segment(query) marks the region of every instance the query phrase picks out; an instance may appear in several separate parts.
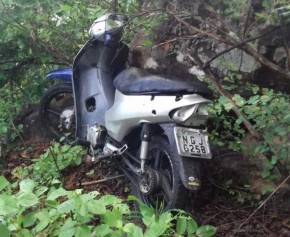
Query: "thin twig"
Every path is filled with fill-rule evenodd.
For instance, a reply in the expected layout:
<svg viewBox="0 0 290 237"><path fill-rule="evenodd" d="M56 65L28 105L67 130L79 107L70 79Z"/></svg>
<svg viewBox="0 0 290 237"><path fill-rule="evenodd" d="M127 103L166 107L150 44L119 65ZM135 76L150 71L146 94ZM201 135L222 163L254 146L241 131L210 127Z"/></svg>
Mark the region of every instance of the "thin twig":
<svg viewBox="0 0 290 237"><path fill-rule="evenodd" d="M249 20L252 9L253 0L250 0L249 8L248 9L247 16L244 29L243 31L242 40L244 40L246 36L247 29L249 22Z"/></svg>
<svg viewBox="0 0 290 237"><path fill-rule="evenodd" d="M48 148L53 158L55 164L58 172L61 177L61 172L57 162L57 160L56 156L54 152L51 148L50 145Z"/></svg>
<svg viewBox="0 0 290 237"><path fill-rule="evenodd" d="M168 10L167 9L167 13L171 15L178 21L184 25L190 30L194 32L197 32L206 35L215 40L219 42L221 42L229 45L233 45L233 42L226 40L220 36L217 35L210 32L208 32L199 28L194 26L180 18L177 14Z"/></svg>
<svg viewBox="0 0 290 237"><path fill-rule="evenodd" d="M124 175L117 175L119 176L115 176L102 179L88 182L84 182L80 183L80 186L86 186L96 184L102 183L108 181L119 178L126 176Z"/></svg>
<svg viewBox="0 0 290 237"><path fill-rule="evenodd" d="M234 49L235 48L239 48L241 46L245 45L245 44L258 39L263 37L267 35L272 33L281 28L278 26L273 29L263 34L252 38L239 43L232 46L224 50L219 53L218 53L211 58L204 64L203 68L207 68L212 61L224 54Z"/></svg>
<svg viewBox="0 0 290 237"><path fill-rule="evenodd" d="M156 45L152 47L153 49L163 45L166 44L181 40L188 40L200 37L200 34L194 34L196 35L191 35L176 37L172 39L168 40L167 40Z"/></svg>
<svg viewBox="0 0 290 237"><path fill-rule="evenodd" d="M248 222L256 213L259 210L268 202L271 198L281 187L282 186L290 179L290 175L287 175L289 176L285 178L283 182L281 182L275 190L263 201L260 205L246 220L240 224L240 226L236 229L232 235L230 235L230 237L234 236L241 228L244 224Z"/></svg>
<svg viewBox="0 0 290 237"><path fill-rule="evenodd" d="M277 234L272 231L269 229L261 222L256 218L255 217L255 221L267 232L273 237L277 237Z"/></svg>

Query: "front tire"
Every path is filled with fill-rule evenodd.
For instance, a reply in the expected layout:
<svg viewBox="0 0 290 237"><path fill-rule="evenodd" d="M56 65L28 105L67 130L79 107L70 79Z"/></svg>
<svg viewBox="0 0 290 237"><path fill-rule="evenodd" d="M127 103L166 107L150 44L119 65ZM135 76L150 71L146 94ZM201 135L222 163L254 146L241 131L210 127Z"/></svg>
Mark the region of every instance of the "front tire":
<svg viewBox="0 0 290 237"><path fill-rule="evenodd" d="M140 190L141 189L132 183L132 193L142 202L148 206L150 206L157 210L165 211L174 208L183 208L185 204L186 199L188 195L188 190L184 188L179 174L178 167L178 161L179 157L177 153L171 147L166 137L167 136L156 135L158 136L153 136L149 146L147 165L147 169L152 169L158 172L162 178L161 185L156 189L148 194L146 194ZM163 186L168 187L166 190ZM167 186L163 184L167 182Z"/></svg>
<svg viewBox="0 0 290 237"><path fill-rule="evenodd" d="M45 92L41 98L40 103L39 112L40 120L42 125L50 135L51 135L58 140L61 136L65 136L69 133L68 138L74 138L74 133L75 121L73 121L70 130L63 127L61 123L61 114L66 110L73 110L74 105L72 85L67 83L65 84L59 84L50 88Z"/></svg>

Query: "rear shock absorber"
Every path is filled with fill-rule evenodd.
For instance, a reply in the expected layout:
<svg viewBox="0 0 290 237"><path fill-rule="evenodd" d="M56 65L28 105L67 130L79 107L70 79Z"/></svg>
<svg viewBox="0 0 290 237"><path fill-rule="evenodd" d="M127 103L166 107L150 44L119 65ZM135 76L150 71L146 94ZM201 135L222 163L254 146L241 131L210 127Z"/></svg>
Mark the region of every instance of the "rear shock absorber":
<svg viewBox="0 0 290 237"><path fill-rule="evenodd" d="M142 128L141 137L141 145L140 158L141 162L140 173L143 174L144 174L145 170L145 164L148 156L149 144L150 140L151 142L151 125L146 123L144 123Z"/></svg>

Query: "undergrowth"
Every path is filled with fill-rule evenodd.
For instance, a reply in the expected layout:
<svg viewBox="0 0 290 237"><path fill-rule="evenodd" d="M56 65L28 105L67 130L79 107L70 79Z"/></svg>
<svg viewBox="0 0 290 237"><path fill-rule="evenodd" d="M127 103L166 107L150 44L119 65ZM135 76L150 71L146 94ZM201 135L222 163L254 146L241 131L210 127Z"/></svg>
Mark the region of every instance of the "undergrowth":
<svg viewBox="0 0 290 237"><path fill-rule="evenodd" d="M276 181L287 176L290 169L290 141L289 143L290 119L289 110L290 96L267 88L260 88L254 84L246 83L242 80L242 76L236 73L229 73L221 82L224 88L233 94L231 98L239 109L251 123L259 138L252 136L247 130L243 123L244 118L236 116L232 111L233 103L223 96L220 96L212 105L209 109L211 114L212 121L211 134L211 143L219 147L226 147L233 151L242 152L258 170L260 178L270 181ZM262 195L273 191L273 187L269 186L260 191Z"/></svg>
<svg viewBox="0 0 290 237"><path fill-rule="evenodd" d="M86 193L81 189L77 189L72 191L65 190L61 182L63 170L68 169L72 165L79 165L84 152L79 146L61 145L59 143L53 142L46 152L33 162L31 166L16 168L13 173L13 179L9 182L4 176L0 176L0 229L1 237L6 237L10 236L17 237L48 236L71 237L73 236L78 237L95 236L99 237L120 236L136 237L173 236L188 236L209 237L214 235L217 229L209 225L198 226L195 220L188 214L181 210L172 210L161 213L140 203L140 212L133 211L129 209L128 201L137 201L135 197L129 195L128 200L123 200L113 195L102 195L97 191Z"/></svg>

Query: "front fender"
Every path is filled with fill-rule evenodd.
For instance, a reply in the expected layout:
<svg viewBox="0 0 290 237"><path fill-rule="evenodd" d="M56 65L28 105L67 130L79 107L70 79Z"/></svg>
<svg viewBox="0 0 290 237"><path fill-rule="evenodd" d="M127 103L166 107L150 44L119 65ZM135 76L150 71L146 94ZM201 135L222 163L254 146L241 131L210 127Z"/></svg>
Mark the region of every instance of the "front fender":
<svg viewBox="0 0 290 237"><path fill-rule="evenodd" d="M185 157L179 155L177 150L177 146L174 135L174 126L176 126L172 123L173 124L160 124L161 127L165 133L169 141L172 151L178 162L178 166L179 174L183 183L184 187L190 190L195 190L199 189L200 185L200 162L199 158Z"/></svg>
<svg viewBox="0 0 290 237"><path fill-rule="evenodd" d="M71 82L72 80L72 69L68 68L66 69L58 69L51 71L46 74L46 79L60 80L62 81Z"/></svg>

